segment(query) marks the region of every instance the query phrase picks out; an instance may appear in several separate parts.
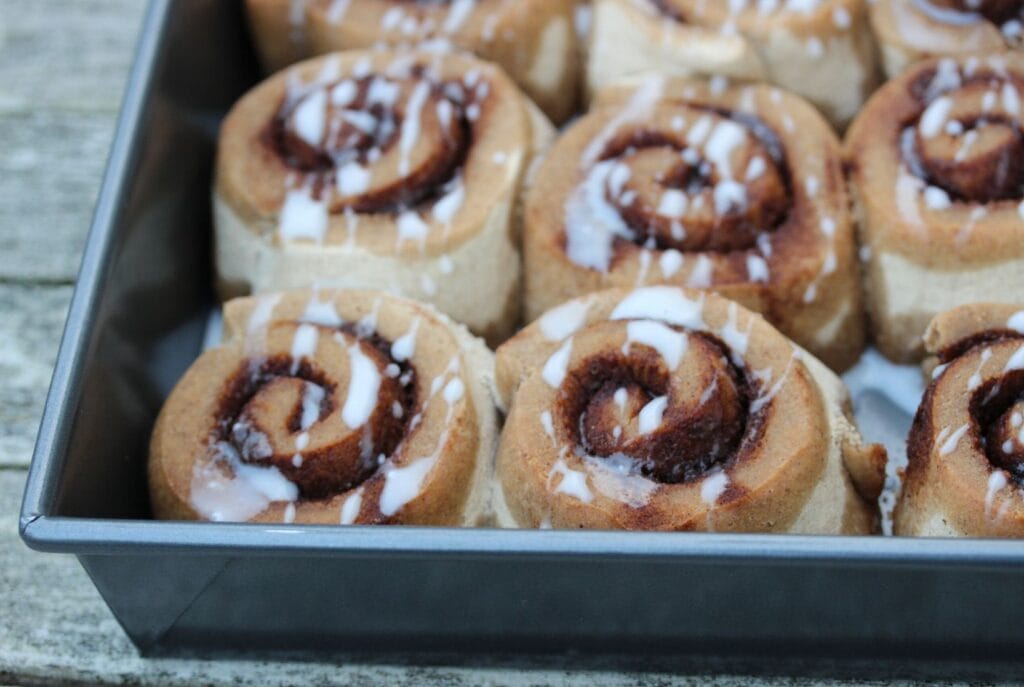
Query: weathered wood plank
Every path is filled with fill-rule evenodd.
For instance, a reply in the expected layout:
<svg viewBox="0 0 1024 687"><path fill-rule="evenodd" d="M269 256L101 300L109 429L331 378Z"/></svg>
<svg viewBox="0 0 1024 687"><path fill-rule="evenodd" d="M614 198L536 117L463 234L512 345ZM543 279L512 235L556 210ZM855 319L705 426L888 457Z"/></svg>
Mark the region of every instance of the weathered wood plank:
<svg viewBox="0 0 1024 687"><path fill-rule="evenodd" d="M99 185L145 2L138 0L0 0L0 139L4 144L0 149L0 281L70 282L74 278Z"/></svg>
<svg viewBox="0 0 1024 687"><path fill-rule="evenodd" d="M0 182L0 281L19 281L71 282L75 277L101 179L114 126L114 113L84 113L43 110L38 112L0 113Z"/></svg>
<svg viewBox="0 0 1024 687"><path fill-rule="evenodd" d="M0 467L26 466L29 461L71 294L71 287L0 285L0 310L4 315L0 320L0 407Z"/></svg>
<svg viewBox="0 0 1024 687"><path fill-rule="evenodd" d="M112 112L117 108L145 4L142 0L0 0L0 96L0 112L23 112L47 109Z"/></svg>

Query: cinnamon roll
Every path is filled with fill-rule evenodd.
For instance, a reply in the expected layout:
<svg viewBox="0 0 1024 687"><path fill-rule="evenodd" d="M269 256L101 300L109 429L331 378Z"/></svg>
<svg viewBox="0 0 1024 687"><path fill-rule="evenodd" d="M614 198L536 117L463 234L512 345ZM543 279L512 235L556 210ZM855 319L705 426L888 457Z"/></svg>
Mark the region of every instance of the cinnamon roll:
<svg viewBox="0 0 1024 687"><path fill-rule="evenodd" d="M580 67L577 36L574 26L575 0L247 0L256 45L270 66L283 67L288 56L322 54L339 50L365 49L383 46L447 50L453 47L471 52L500 65L555 122L565 121L576 109Z"/></svg>
<svg viewBox="0 0 1024 687"><path fill-rule="evenodd" d="M890 358L900 361L919 359L922 353L921 336L932 316L963 303L982 301L1014 302L1024 285L1024 134L1021 123L1021 100L1024 89L1024 54L1007 53L998 55L935 59L919 63L881 88L852 125L846 141L851 183L865 248L868 303L879 348Z"/></svg>
<svg viewBox="0 0 1024 687"><path fill-rule="evenodd" d="M528 320L570 297L604 288L663 283L718 290L767 316L782 331L837 370L853 364L863 347L863 317L852 218L842 169L840 144L828 125L811 106L798 97L767 85L727 85L720 78L707 82L650 77L638 86L610 87L599 96L592 111L565 131L539 166L525 200L524 247Z"/></svg>
<svg viewBox="0 0 1024 687"><path fill-rule="evenodd" d="M551 127L499 68L466 55L353 51L310 60L268 79L239 100L224 122L219 145L215 186L215 258L221 292L228 296L310 286L383 289L430 302L477 333L497 340L508 334L518 319L520 267L516 244L517 200L526 167L551 134Z"/></svg>
<svg viewBox="0 0 1024 687"><path fill-rule="evenodd" d="M896 535L923 536L1024 537L1024 304L967 304L937 316L930 324L925 335L927 350L938 357L939 364L917 413L908 440L908 463L901 495L894 514L894 531Z"/></svg>
<svg viewBox="0 0 1024 687"><path fill-rule="evenodd" d="M306 7L308 0L245 0L246 15L251 38L265 73L272 73L280 70L289 65L308 57L312 54L309 42L306 15Z"/></svg>
<svg viewBox="0 0 1024 687"><path fill-rule="evenodd" d="M993 52L1020 48L1022 44L1022 22L1024 18L1024 5L1018 0L875 0L870 6L871 23L881 49L883 66L889 77L897 75L913 62L932 56L956 56L979 52Z"/></svg>
<svg viewBox="0 0 1024 687"><path fill-rule="evenodd" d="M299 291L232 301L225 306L225 342L201 355L170 394L156 422L149 455L149 482L154 515L164 519L335 524L406 524L473 525L488 516L487 487L496 439L496 414L488 385L493 378L493 356L482 342L428 306L376 292L356 291Z"/></svg>
<svg viewBox="0 0 1024 687"><path fill-rule="evenodd" d="M704 0L593 0L593 30L587 68L588 89L592 92L622 77L647 72L681 75L719 75L772 81L809 99L834 123L844 126L855 114L877 81L874 47L866 9L860 0L813 0L801 2L708 2Z"/></svg>
<svg viewBox="0 0 1024 687"><path fill-rule="evenodd" d="M509 527L535 527L854 534L874 532L885 459L884 449L864 446L849 417L847 395L839 379L817 360L794 345L758 315L714 293L664 286L627 290L610 290L578 298L551 310L497 350L498 390L510 408L498 451L495 511L499 523Z"/></svg>

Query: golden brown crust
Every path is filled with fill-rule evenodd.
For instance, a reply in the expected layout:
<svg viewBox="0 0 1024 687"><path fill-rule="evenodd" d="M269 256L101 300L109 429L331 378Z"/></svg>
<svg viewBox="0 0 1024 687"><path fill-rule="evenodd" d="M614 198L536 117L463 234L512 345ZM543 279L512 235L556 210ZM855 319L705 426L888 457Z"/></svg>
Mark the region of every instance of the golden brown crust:
<svg viewBox="0 0 1024 687"><path fill-rule="evenodd" d="M869 5L872 28L880 45L884 65L889 76L895 76L910 64L922 59L938 56L953 56L975 52L993 52L1005 50L1019 43L1020 33L1014 36L1012 24L1005 34L1000 27L1015 19L1019 22L1023 17L1019 3L1008 3L1001 0L979 2L973 11L961 0L878 0Z"/></svg>
<svg viewBox="0 0 1024 687"><path fill-rule="evenodd" d="M367 49L385 45L397 47L429 46L432 50L453 48L469 51L501 66L554 122L563 122L576 110L579 69L577 37L573 24L574 0L477 0L473 3L457 2L414 3L403 0L350 0L341 6L332 0L307 0L302 22L311 54L323 54L340 50Z"/></svg>
<svg viewBox="0 0 1024 687"><path fill-rule="evenodd" d="M517 233L519 191L531 159L550 137L550 125L499 68L468 55L355 51L306 61L274 76L254 88L235 105L224 122L219 143L214 194L217 277L232 292L262 292L317 285L385 289L430 302L480 333L508 333L515 324L519 283Z"/></svg>
<svg viewBox="0 0 1024 687"><path fill-rule="evenodd" d="M843 127L851 119L875 85L878 77L875 54L866 8L860 0L825 0L813 3L735 3L698 0L595 0L592 43L587 72L588 88L592 93L624 77L648 72L684 76L721 76L769 81L797 93L814 103L836 126Z"/></svg>
<svg viewBox="0 0 1024 687"><path fill-rule="evenodd" d="M483 511L483 483L490 464L496 422L493 405L480 380L492 375L484 349L430 308L379 293L355 291L299 292L234 300L225 307L225 343L204 353L183 377L163 407L152 435L149 464L150 488L154 513L158 518L335 524L377 523L472 524Z"/></svg>
<svg viewBox="0 0 1024 687"><path fill-rule="evenodd" d="M841 166L841 146L825 121L804 100L762 84L723 86L699 81L651 78L634 85L608 89L599 96L592 111L566 130L543 160L527 192L525 213L526 313L528 321L561 301L601 288L663 283L711 288L760 312L788 335L837 370L853 364L863 347L863 318L852 219Z"/></svg>
<svg viewBox="0 0 1024 687"><path fill-rule="evenodd" d="M266 80L240 99L223 123L217 161L217 191L240 217L277 229L288 192L313 186L312 197L328 204L328 225L322 244L344 244L350 240L350 223L345 210L352 212L360 225L353 239L358 246L385 254L438 254L467 240L485 221L488 210L517 185L528 160L533 126L519 90L498 70L469 56L356 51L309 60ZM311 99L323 95L331 98L352 97L349 106L330 106L315 145L308 144L297 131ZM437 217L444 187L458 177L471 186L447 229ZM333 154L349 159L371 175L361 190L345 192L338 177L341 171L329 161ZM414 208L429 227L426 237L403 239L396 222L399 208ZM360 132L357 120L381 104L386 112L373 123L375 130L352 146L347 143ZM378 76L385 76L389 92L378 97L394 99L389 107L369 92ZM444 88L458 88L462 105L444 95ZM468 128L466 139L451 139L459 125ZM494 155L505 152L507 164L495 164ZM308 163L299 156L304 153L315 161ZM439 114L448 109L447 119Z"/></svg>
<svg viewBox="0 0 1024 687"><path fill-rule="evenodd" d="M897 535L930 536L1024 537L1024 494L1021 490L1024 464L1024 439L1021 435L1024 424L1024 305L970 304L939 315L928 328L925 339L929 352L937 355L943 366L937 369L917 413L908 441L908 466L901 495L894 516L894 530Z"/></svg>
<svg viewBox="0 0 1024 687"><path fill-rule="evenodd" d="M874 509L854 488L849 466L864 449L843 416L835 395L840 383L816 361L795 347L761 317L713 293L667 287L601 291L561 305L520 332L497 351L497 378L500 395L510 407L498 454L499 523L525 527L847 533L873 531ZM860 475L866 494L881 477L865 466Z"/></svg>
<svg viewBox="0 0 1024 687"><path fill-rule="evenodd" d="M869 309L880 350L894 360L911 361L921 356L920 336L929 320L939 312L959 304L985 298L1011 298L1016 289L1024 285L1015 262L1024 259L1024 225L1021 221L1024 151L1020 119L1020 95L1024 90L1024 54L1009 54L925 60L885 85L874 95L847 133L846 148L852 189L868 260L866 268Z"/></svg>

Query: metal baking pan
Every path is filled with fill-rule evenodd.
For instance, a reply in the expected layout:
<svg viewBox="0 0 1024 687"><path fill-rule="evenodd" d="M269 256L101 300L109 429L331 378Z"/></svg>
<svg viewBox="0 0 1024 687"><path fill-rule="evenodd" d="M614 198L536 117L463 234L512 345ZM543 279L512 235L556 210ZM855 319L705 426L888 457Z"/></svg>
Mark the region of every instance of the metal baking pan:
<svg viewBox="0 0 1024 687"><path fill-rule="evenodd" d="M925 671L939 658L984 662L998 673L1011 673L1024 647L1023 542L918 540L789 536L286 526L158 522L150 520L144 471L149 434L162 400L201 348L208 315L215 303L210 284L210 179L218 123L231 104L259 78L244 28L241 2L222 0L155 0L149 8L43 418L20 519L21 537L36 550L75 553L131 639L143 653L396 650L457 652L464 658L482 651L569 652L575 662L615 655L623 658L746 655L754 662L726 666L769 667L768 657L794 657L800 673L822 656L860 666L878 666L877 657L917 657Z"/></svg>

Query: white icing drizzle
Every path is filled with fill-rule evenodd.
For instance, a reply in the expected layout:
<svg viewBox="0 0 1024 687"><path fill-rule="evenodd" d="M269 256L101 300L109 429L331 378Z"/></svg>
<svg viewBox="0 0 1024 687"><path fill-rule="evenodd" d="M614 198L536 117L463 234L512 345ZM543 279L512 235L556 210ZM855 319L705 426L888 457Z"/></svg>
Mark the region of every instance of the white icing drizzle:
<svg viewBox="0 0 1024 687"><path fill-rule="evenodd" d="M1020 333L1024 333L1024 310L1015 313L1007 320L1007 327Z"/></svg>
<svg viewBox="0 0 1024 687"><path fill-rule="evenodd" d="M278 231L281 240L288 241L303 239L308 239L318 243L322 242L326 234L329 223L327 202L323 199L314 199L311 185L307 184L298 188L288 190L285 199L280 215Z"/></svg>
<svg viewBox="0 0 1024 687"><path fill-rule="evenodd" d="M994 502L996 494L1008 485L1008 480L1003 470L996 468L990 475L988 479L985 503L985 509L987 514L992 517L994 513Z"/></svg>
<svg viewBox="0 0 1024 687"><path fill-rule="evenodd" d="M918 127L921 135L926 138L930 138L938 135L943 130L953 106L953 101L951 97L944 96L936 99L930 104L921 116Z"/></svg>
<svg viewBox="0 0 1024 687"><path fill-rule="evenodd" d="M394 341L391 347L391 357L398 362L403 362L409 360L415 355L416 343L416 339L420 323L420 318L416 316L413 320L408 331L403 335Z"/></svg>
<svg viewBox="0 0 1024 687"><path fill-rule="evenodd" d="M308 302L301 318L302 321L327 327L337 327L341 325L343 321L336 311L333 301L329 300L325 301L320 301L317 293L314 293Z"/></svg>
<svg viewBox="0 0 1024 687"><path fill-rule="evenodd" d="M606 272L610 264L613 240L617 236L632 239L633 233L623 220L618 211L607 199L606 192L611 191L615 196L613 182L623 182L621 175L615 176L616 169L621 168L628 172L629 168L612 160L599 163L589 170L584 180L571 193L565 204L566 256L575 264Z"/></svg>
<svg viewBox="0 0 1024 687"><path fill-rule="evenodd" d="M209 447L213 456L210 460L200 460L196 462L191 483L190 500L193 507L206 519L217 522L244 522L259 514L273 502L294 502L299 496L298 487L284 477L276 466L262 467L243 462L234 446L226 442L218 442ZM225 472L221 465L226 465L230 470L230 475Z"/></svg>
<svg viewBox="0 0 1024 687"><path fill-rule="evenodd" d="M306 431L319 419L321 407L326 393L322 387L314 383L306 382L303 389L301 404L300 431L302 432L296 440L296 448L300 451L304 449L309 440ZM299 447L299 439L304 437L303 446Z"/></svg>
<svg viewBox="0 0 1024 687"><path fill-rule="evenodd" d="M1013 370L1024 369L1024 346L1022 346L1014 353L1008 361L1004 369L1004 372L1008 372Z"/></svg>
<svg viewBox="0 0 1024 687"><path fill-rule="evenodd" d="M350 162L343 165L338 169L336 183L339 193L346 196L352 196L360 194L364 192L368 189L372 177L372 173L357 162Z"/></svg>
<svg viewBox="0 0 1024 687"><path fill-rule="evenodd" d="M289 121L296 135L310 145L316 147L321 144L326 130L327 116L327 93L322 88L311 92L307 97L303 98L292 114Z"/></svg>
<svg viewBox="0 0 1024 687"><path fill-rule="evenodd" d="M738 326L738 305L734 302L730 302L728 310L728 320L719 333L722 339L732 351L734 360L739 364L748 350L750 335L754 322L754 318L749 318L746 329L741 331Z"/></svg>
<svg viewBox="0 0 1024 687"><path fill-rule="evenodd" d="M381 513L386 516L392 516L419 495L424 481L440 458L448 439L455 406L464 396L464 383L458 375L461 365L457 354L450 362L444 373L433 380L430 395L426 403L430 403L438 391L443 388L442 396L448 405L444 428L433 454L414 460L407 465L400 467L390 464L384 469L385 481L381 492L379 508ZM415 428L421 415L416 415L411 424L411 428Z"/></svg>
<svg viewBox="0 0 1024 687"><path fill-rule="evenodd" d="M544 366L542 372L542 377L548 384L554 388L559 388L564 380L571 355L573 341L570 337L547 361Z"/></svg>
<svg viewBox="0 0 1024 687"><path fill-rule="evenodd" d="M684 260L682 253L675 249L668 249L661 253L659 260L659 266L664 278L671 278L682 267Z"/></svg>
<svg viewBox="0 0 1024 687"><path fill-rule="evenodd" d="M648 77L643 83L633 94L625 106L602 130L592 141L584 151L581 157L581 163L584 168L588 168L596 162L608 144L622 126L634 122L642 122L648 119L651 110L655 104L663 96L665 82L663 77Z"/></svg>
<svg viewBox="0 0 1024 687"><path fill-rule="evenodd" d="M767 283L770 279L770 274L768 264L761 256L751 254L746 257L746 265L748 273L748 278L751 282L760 283Z"/></svg>
<svg viewBox="0 0 1024 687"><path fill-rule="evenodd" d="M550 411L546 410L540 413L540 420L546 434L551 440L553 445L555 445L556 441L554 430L552 415Z"/></svg>
<svg viewBox="0 0 1024 687"><path fill-rule="evenodd" d="M587 474L582 471L574 470L567 465L563 455L553 465L548 477L548 490L555 494L563 493L585 503L591 503L594 497L587 483ZM553 485L555 477L560 475L562 478L557 485Z"/></svg>
<svg viewBox="0 0 1024 687"><path fill-rule="evenodd" d="M945 456L954 452L963 436L969 428L969 424L964 424L956 430L952 432L946 440L942 444L939 451L940 455Z"/></svg>
<svg viewBox="0 0 1024 687"><path fill-rule="evenodd" d="M675 330L658 321L646 320L634 320L627 323L627 340L623 347L623 352L627 355L631 345L635 343L643 344L656 350L666 363L670 370L675 370L681 361L688 347L688 339L686 334Z"/></svg>
<svg viewBox="0 0 1024 687"><path fill-rule="evenodd" d="M730 481L728 474L719 468L709 473L702 479L700 492L702 500L709 505L714 505L729 487Z"/></svg>
<svg viewBox="0 0 1024 687"><path fill-rule="evenodd" d="M981 376L982 370L985 364L991 357L991 349L986 348L982 351L979 363L976 370L968 380L968 390L971 391L975 390L981 384L982 380Z"/></svg>
<svg viewBox="0 0 1024 687"><path fill-rule="evenodd" d="M668 405L668 396L660 396L654 398L646 404L640 411L637 417L639 434L650 434L659 428L662 424L664 413Z"/></svg>
<svg viewBox="0 0 1024 687"><path fill-rule="evenodd" d="M296 329L294 334L290 353L292 360L292 374L296 373L300 363L303 358L310 358L314 357L317 346L319 335L319 331L314 325L306 324L300 324Z"/></svg>
<svg viewBox="0 0 1024 687"><path fill-rule="evenodd" d="M787 380L793 365L794 360L798 359L798 352L794 349L793 354L787 362L787 365L779 379L763 394L753 400L750 406L750 413L756 413L768 405L778 394ZM771 368L767 368L761 376L767 379L771 379L772 372Z"/></svg>
<svg viewBox="0 0 1024 687"><path fill-rule="evenodd" d="M649 503L651 497L660 485L640 474L636 461L624 454L616 453L605 457L585 455L580 456L583 461L595 490L607 497L621 502L633 508L640 508Z"/></svg>
<svg viewBox="0 0 1024 687"><path fill-rule="evenodd" d="M348 347L348 352L350 367L350 378L348 388L347 397L342 410L342 419L349 428L359 428L366 424L369 420L377 403L381 376L373 361L362 352L361 346L357 343Z"/></svg>
<svg viewBox="0 0 1024 687"><path fill-rule="evenodd" d="M421 250L423 249L430 227L420 216L416 210L406 210L399 214L396 221L397 229L397 241L399 246L406 241L414 241L420 244Z"/></svg>
<svg viewBox="0 0 1024 687"><path fill-rule="evenodd" d="M259 297L247 321L246 334L246 339L251 339L265 331L271 320L273 311L281 299L281 294L273 294Z"/></svg>
<svg viewBox="0 0 1024 687"><path fill-rule="evenodd" d="M339 524L344 525L350 525L354 524L359 514L361 508L363 495L363 488L361 487L349 495L342 504L339 515Z"/></svg>
<svg viewBox="0 0 1024 687"><path fill-rule="evenodd" d="M454 180L446 194L441 197L434 205L432 209L432 215L435 220L443 225L451 225L454 219L463 206L465 199L466 191L461 176L457 176Z"/></svg>
<svg viewBox="0 0 1024 687"><path fill-rule="evenodd" d="M344 17L351 0L332 0L325 15L328 22L335 23L340 23Z"/></svg>
<svg viewBox="0 0 1024 687"><path fill-rule="evenodd" d="M561 341L570 336L580 329L586 321L586 317L590 307L590 302L585 299L578 299L569 301L548 311L539 320L540 331L548 341Z"/></svg>
<svg viewBox="0 0 1024 687"><path fill-rule="evenodd" d="M386 516L392 516L419 494L425 479L436 463L437 455L416 460L403 467L390 466L386 471L386 479L381 492L379 508L382 514Z"/></svg>
<svg viewBox="0 0 1024 687"><path fill-rule="evenodd" d="M405 176L409 174L410 165L409 156L420 136L421 120L421 111L426 102L430 92L430 85L424 82L419 82L413 89L406 106L401 128L399 144L400 153L399 168L400 175Z"/></svg>
<svg viewBox="0 0 1024 687"><path fill-rule="evenodd" d="M677 288L662 286L653 286L634 290L615 307L610 316L610 320L639 319L658 320L696 330L704 329L703 312L703 299L694 301L689 299Z"/></svg>
<svg viewBox="0 0 1024 687"><path fill-rule="evenodd" d="M694 288L707 288L711 286L713 281L714 262L706 255L702 253L697 255L694 267L687 281L687 286Z"/></svg>

